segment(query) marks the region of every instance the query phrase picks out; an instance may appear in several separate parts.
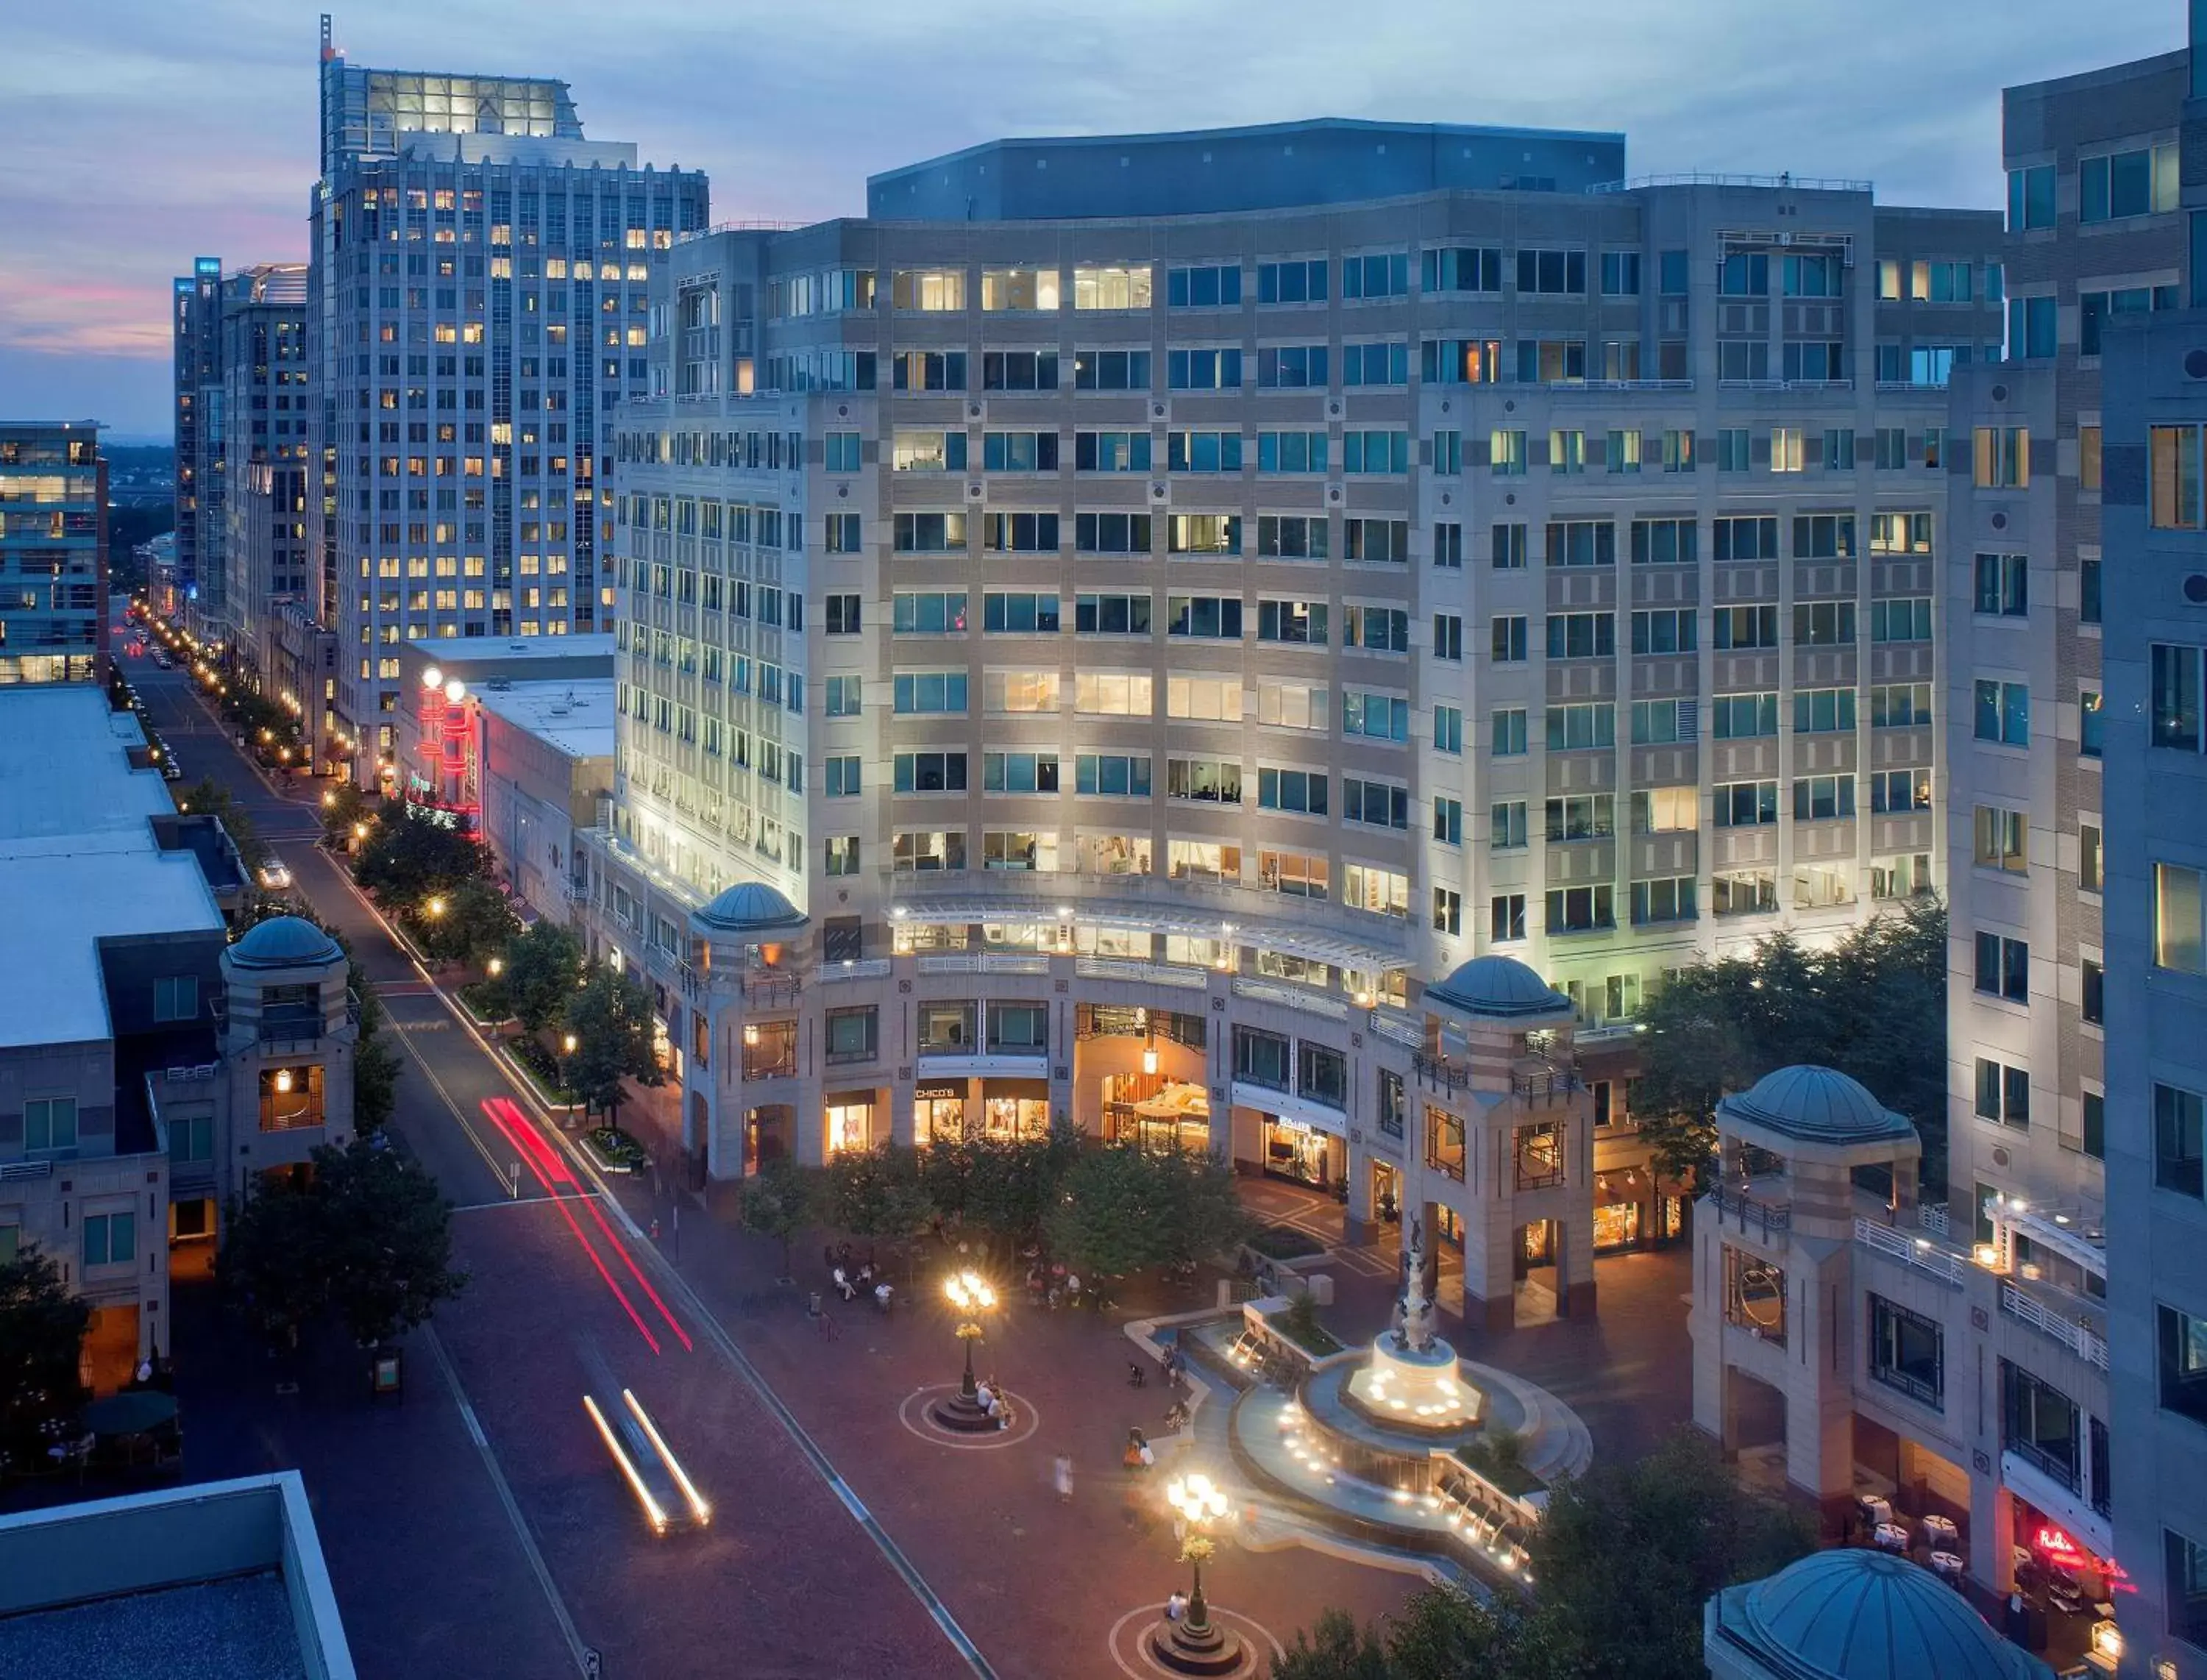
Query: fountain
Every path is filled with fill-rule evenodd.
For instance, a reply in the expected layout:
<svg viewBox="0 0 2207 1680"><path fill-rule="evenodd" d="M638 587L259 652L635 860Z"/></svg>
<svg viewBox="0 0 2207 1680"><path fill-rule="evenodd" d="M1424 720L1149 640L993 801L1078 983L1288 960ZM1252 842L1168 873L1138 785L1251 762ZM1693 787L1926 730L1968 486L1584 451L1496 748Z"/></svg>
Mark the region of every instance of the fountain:
<svg viewBox="0 0 2207 1680"><path fill-rule="evenodd" d="M1433 1333L1434 1305L1426 1281L1421 1221L1414 1219L1404 1256L1405 1279L1391 1328L1373 1339L1367 1363L1349 1378L1343 1392L1345 1403L1372 1424L1420 1436L1456 1436L1481 1424L1486 1404L1483 1390L1460 1374L1457 1356L1449 1342Z"/></svg>

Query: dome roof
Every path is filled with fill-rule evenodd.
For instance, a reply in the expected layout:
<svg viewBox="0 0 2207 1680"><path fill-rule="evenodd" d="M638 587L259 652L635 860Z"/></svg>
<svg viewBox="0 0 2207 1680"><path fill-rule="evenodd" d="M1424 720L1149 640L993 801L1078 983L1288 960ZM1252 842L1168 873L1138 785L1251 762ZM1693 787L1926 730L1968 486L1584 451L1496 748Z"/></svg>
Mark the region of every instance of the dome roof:
<svg viewBox="0 0 2207 1680"><path fill-rule="evenodd" d="M1533 970L1522 962L1504 955L1487 954L1468 960L1426 992L1427 997L1470 1013L1498 1018L1535 1016L1571 1010L1570 1001L1548 986Z"/></svg>
<svg viewBox="0 0 2207 1680"><path fill-rule="evenodd" d="M343 951L327 934L311 922L291 915L271 918L256 924L225 953L232 966L250 970L267 970L324 966L343 960Z"/></svg>
<svg viewBox="0 0 2207 1680"><path fill-rule="evenodd" d="M2042 1664L1998 1635L1953 1588L1906 1558L1867 1549L1845 1548L1815 1553L1741 1592L1743 1632L1773 1672L1807 1680L2036 1680L2051 1672Z"/></svg>
<svg viewBox="0 0 2207 1680"><path fill-rule="evenodd" d="M803 926L807 919L781 893L761 882L745 882L728 888L692 915L692 921L711 932L736 935L760 935L790 932Z"/></svg>
<svg viewBox="0 0 2207 1680"><path fill-rule="evenodd" d="M1805 1064L1782 1068L1767 1074L1749 1091L1727 1097L1719 1104L1721 1114L1804 1142L1841 1145L1917 1139L1915 1127L1904 1116L1883 1107L1858 1081L1833 1069Z"/></svg>

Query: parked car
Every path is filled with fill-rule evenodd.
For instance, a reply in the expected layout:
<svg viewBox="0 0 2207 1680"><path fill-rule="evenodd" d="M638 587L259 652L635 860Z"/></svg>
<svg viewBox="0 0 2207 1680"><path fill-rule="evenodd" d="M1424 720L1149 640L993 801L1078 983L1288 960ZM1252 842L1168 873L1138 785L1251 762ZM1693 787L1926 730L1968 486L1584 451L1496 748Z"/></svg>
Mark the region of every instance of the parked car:
<svg viewBox="0 0 2207 1680"><path fill-rule="evenodd" d="M258 871L259 883L264 890L275 893L285 892L290 889L293 884L292 876L286 866L278 859L271 858L262 864Z"/></svg>

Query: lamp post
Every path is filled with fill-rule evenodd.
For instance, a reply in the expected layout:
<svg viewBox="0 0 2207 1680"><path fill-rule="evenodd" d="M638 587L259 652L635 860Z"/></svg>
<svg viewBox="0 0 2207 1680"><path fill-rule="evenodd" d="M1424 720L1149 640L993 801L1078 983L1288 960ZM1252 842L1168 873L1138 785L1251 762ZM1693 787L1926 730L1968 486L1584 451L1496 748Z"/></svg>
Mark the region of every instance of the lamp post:
<svg viewBox="0 0 2207 1680"><path fill-rule="evenodd" d="M1183 1531L1179 1556L1193 1566L1192 1588L1187 1608L1180 1620L1169 1620L1151 1633L1149 1653L1174 1671L1196 1675L1231 1674L1243 1664L1244 1652L1238 1635L1211 1623L1203 1584L1203 1565L1216 1551L1208 1529L1227 1515L1229 1497L1205 1474L1193 1473L1172 1480L1164 1494Z"/></svg>
<svg viewBox="0 0 2207 1680"><path fill-rule="evenodd" d="M566 1069L563 1067L561 1070L562 1083L569 1089L567 1124L569 1129L572 1130L576 1123L576 1103L571 1079ZM576 1034L568 1031L562 1038L563 1054L565 1058L572 1058L578 1048L578 1039Z"/></svg>
<svg viewBox="0 0 2207 1680"><path fill-rule="evenodd" d="M985 1335L981 1316L996 1309L999 1300L990 1283L972 1270L962 1270L945 1280L945 1295L957 1315L955 1333L964 1347L964 1366L960 1393L954 1397L936 1402L930 1410L934 1420L945 1428L960 1432L979 1432L996 1428L996 1423L979 1402L973 1365L973 1344Z"/></svg>

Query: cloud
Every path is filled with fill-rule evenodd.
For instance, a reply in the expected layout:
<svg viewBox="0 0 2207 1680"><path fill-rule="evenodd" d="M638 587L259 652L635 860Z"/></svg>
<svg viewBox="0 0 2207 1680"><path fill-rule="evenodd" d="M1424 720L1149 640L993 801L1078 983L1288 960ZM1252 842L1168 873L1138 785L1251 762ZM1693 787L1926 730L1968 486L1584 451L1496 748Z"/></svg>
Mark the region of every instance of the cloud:
<svg viewBox="0 0 2207 1680"><path fill-rule="evenodd" d="M1351 7L1330 0L842 0L836 5L701 7L695 0L380 0L338 12L337 39L359 63L564 76L592 135L636 141L646 159L708 170L717 217L802 219L862 212L865 175L1005 134L1150 130L1266 122L1318 115L1624 129L1634 172L1709 170L1873 178L1886 201L1994 205L2000 193L1999 88L2174 48L2184 23L2177 4L2082 9L2060 0L2013 0L1999 9L1868 0L1844 10L1721 0L1660 7L1638 0L1579 0L1569 9L1449 0ZM0 63L0 348L9 348L9 407L73 409L76 356L111 352L138 375L102 381L132 431L166 424L169 278L208 252L235 264L304 256L308 194L317 170L316 7L294 0L24 0L11 8Z"/></svg>

